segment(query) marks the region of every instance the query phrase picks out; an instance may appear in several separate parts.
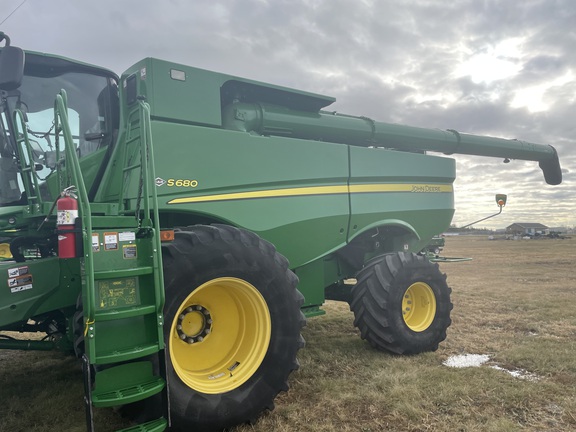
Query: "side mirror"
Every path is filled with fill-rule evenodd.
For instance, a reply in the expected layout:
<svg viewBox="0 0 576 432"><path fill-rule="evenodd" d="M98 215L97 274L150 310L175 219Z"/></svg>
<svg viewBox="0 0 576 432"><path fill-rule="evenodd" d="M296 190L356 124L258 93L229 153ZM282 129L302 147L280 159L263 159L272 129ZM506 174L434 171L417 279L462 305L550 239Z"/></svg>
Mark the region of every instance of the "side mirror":
<svg viewBox="0 0 576 432"><path fill-rule="evenodd" d="M20 87L24 73L24 53L22 49L8 45L0 49L0 90L11 91L9 90L14 90Z"/></svg>

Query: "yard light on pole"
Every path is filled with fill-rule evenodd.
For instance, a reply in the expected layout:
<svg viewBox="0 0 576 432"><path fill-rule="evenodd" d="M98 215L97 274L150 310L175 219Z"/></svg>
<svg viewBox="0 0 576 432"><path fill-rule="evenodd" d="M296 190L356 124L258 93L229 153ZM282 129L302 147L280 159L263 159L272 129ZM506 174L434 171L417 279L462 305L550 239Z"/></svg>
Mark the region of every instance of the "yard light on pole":
<svg viewBox="0 0 576 432"><path fill-rule="evenodd" d="M504 206L505 206L507 198L507 195L503 194L496 194L495 198L498 205L500 209L499 212L481 219L468 224L461 227L462 228L466 228L470 226L501 214Z"/></svg>

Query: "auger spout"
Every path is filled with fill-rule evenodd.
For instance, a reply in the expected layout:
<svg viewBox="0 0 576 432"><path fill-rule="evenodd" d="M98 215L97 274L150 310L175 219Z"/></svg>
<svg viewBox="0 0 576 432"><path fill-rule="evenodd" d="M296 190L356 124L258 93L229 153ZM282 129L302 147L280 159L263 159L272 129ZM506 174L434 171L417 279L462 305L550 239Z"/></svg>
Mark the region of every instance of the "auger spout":
<svg viewBox="0 0 576 432"><path fill-rule="evenodd" d="M562 176L558 155L554 147L547 145L536 144L514 139L506 139L461 133L452 129L447 130L429 129L375 121L366 117L359 117L324 111L313 112L305 111L298 111L281 106L264 103L245 103L235 102L223 109L223 121L225 129L230 129L267 135L324 141L369 147L383 147L396 150L417 152L430 151L448 154L462 154L534 161L538 161L547 183L553 185L561 184Z"/></svg>

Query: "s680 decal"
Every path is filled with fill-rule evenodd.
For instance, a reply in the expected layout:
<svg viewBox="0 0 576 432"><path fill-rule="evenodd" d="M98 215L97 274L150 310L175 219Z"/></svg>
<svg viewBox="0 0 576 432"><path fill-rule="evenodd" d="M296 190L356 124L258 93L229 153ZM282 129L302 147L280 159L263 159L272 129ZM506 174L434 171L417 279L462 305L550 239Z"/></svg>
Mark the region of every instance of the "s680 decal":
<svg viewBox="0 0 576 432"><path fill-rule="evenodd" d="M160 187L165 185L169 187L173 187L196 188L198 185L198 181L194 179L182 179L170 178L165 180L159 177L154 180L156 185L156 186Z"/></svg>

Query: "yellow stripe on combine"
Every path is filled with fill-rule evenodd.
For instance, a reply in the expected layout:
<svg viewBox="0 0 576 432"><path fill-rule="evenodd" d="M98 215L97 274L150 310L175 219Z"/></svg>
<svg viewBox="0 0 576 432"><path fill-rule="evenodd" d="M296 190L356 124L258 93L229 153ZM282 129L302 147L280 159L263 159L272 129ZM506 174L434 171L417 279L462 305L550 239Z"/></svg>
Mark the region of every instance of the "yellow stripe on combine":
<svg viewBox="0 0 576 432"><path fill-rule="evenodd" d="M405 192L428 193L449 193L453 192L453 186L450 184L367 184L365 185L349 185L350 193L371 193L394 192Z"/></svg>
<svg viewBox="0 0 576 432"><path fill-rule="evenodd" d="M174 204L197 203L223 201L268 198L293 197L299 196L344 194L353 193L381 193L400 192L423 193L449 193L453 192L453 188L451 184L358 184L356 185L320 186L314 187L292 188L265 190L246 192L201 196L178 198L169 201L168 204Z"/></svg>

